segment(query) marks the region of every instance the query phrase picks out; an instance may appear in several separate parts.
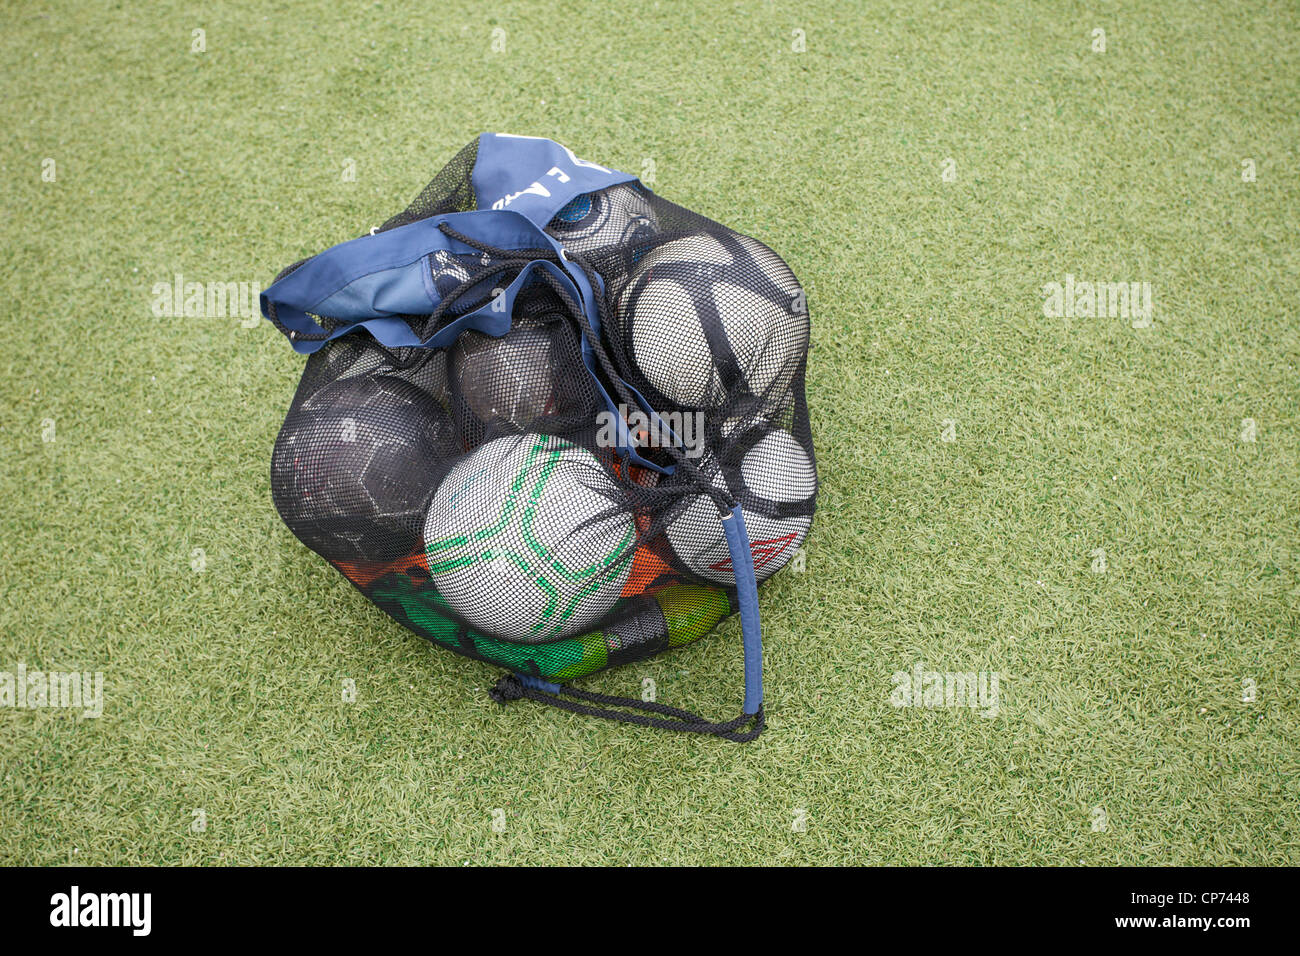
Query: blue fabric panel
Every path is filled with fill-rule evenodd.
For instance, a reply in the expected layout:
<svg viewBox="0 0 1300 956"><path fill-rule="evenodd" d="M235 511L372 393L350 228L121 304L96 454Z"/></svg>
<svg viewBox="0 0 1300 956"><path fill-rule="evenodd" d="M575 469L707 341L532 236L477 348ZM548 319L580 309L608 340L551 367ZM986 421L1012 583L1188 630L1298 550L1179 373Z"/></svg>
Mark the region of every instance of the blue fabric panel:
<svg viewBox="0 0 1300 956"><path fill-rule="evenodd" d="M549 223L556 213L578 195L635 180L634 176L579 159L571 150L549 139L501 133L485 133L480 136L476 164L471 177L479 209L506 209L519 213L541 227Z"/></svg>

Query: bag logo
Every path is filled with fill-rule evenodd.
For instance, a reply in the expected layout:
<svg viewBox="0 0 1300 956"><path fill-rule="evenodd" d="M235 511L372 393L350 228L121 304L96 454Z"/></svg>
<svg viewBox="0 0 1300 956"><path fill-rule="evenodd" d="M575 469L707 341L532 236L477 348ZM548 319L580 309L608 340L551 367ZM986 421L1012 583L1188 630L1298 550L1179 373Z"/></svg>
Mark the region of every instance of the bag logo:
<svg viewBox="0 0 1300 956"><path fill-rule="evenodd" d="M491 205L492 210L502 210L520 197L526 195L537 195L543 198L548 198L553 194L539 181L535 181L520 191L508 194L494 201ZM576 167L594 170L612 176L613 171L598 164L580 159L571 149L561 144L555 144L565 151L570 162ZM562 185L572 180L570 175L557 166L553 166L546 174L547 177L553 177ZM549 142L544 138L502 133L493 134L499 138L539 140Z"/></svg>

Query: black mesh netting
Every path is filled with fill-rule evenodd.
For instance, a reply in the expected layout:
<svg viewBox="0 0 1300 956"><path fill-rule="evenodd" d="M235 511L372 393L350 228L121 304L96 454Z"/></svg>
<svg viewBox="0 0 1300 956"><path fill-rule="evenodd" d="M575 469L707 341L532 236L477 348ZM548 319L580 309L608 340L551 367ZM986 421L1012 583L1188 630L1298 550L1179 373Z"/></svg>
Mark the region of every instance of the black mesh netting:
<svg viewBox="0 0 1300 956"><path fill-rule="evenodd" d="M561 211L546 229L585 270L603 279L600 333L592 338L597 379L621 411L643 458L673 473L630 464L618 452L613 417L581 355L582 335L591 327L562 288L540 275L518 294L509 332L500 338L466 330L447 349L381 348L365 330L338 337L311 355L272 453L273 503L296 537L334 565L372 601L415 632L460 653L552 682L575 678L698 640L737 608L734 577L719 510L740 502L760 583L791 561L811 527L817 481L803 385L810 323L799 283L785 263L766 246L629 183L579 197ZM528 261L547 253L483 249L467 255L435 253L426 260L442 304L434 314L403 317L423 340L488 300ZM424 218L476 207L470 179L476 146L464 149L385 230ZM637 404L637 395L662 418L653 422Z"/></svg>

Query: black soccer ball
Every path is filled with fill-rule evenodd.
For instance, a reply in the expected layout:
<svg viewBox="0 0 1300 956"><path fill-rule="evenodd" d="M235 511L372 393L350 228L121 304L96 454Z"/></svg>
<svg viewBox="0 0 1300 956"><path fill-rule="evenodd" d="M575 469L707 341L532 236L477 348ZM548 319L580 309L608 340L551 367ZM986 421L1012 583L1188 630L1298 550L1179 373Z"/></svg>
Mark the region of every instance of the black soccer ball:
<svg viewBox="0 0 1300 956"><path fill-rule="evenodd" d="M648 199L638 185L622 184L597 192L580 195L562 208L545 228L548 233L561 241L569 252L586 253L651 237L657 232L655 215Z"/></svg>
<svg viewBox="0 0 1300 956"><path fill-rule="evenodd" d="M418 546L428 504L438 484L460 451L449 414L426 392L394 376L378 375L343 379L320 389L287 416L272 454L271 482L273 502L286 524L302 542L328 560L350 562L382 562L408 555Z"/></svg>
<svg viewBox="0 0 1300 956"><path fill-rule="evenodd" d="M463 332L449 351L447 362L452 415L468 447L475 447L492 436L532 431L566 435L592 426L596 412L596 396L582 361L577 333L556 316L547 316L536 322L517 326L500 338L473 331Z"/></svg>

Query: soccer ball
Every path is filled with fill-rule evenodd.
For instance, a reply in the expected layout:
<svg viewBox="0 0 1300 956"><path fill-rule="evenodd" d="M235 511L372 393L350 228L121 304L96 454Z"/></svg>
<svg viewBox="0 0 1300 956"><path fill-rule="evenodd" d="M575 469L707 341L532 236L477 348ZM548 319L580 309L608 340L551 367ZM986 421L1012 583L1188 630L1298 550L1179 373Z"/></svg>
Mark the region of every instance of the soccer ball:
<svg viewBox="0 0 1300 956"><path fill-rule="evenodd" d="M816 470L810 457L790 433L779 429L752 429L722 452L721 460L707 452L701 470L716 487L728 489L740 504L750 543L756 578L761 582L786 565L802 543L811 525L811 501L816 489ZM666 526L665 532L674 553L685 566L702 577L729 585L735 585L734 569L716 505L707 495L693 495Z"/></svg>
<svg viewBox="0 0 1300 956"><path fill-rule="evenodd" d="M286 525L309 547L331 561L391 561L411 552L418 544L424 515L436 485L458 451L450 417L428 394L405 381L384 375L350 377L323 387L288 415L274 446L271 470L272 498Z"/></svg>
<svg viewBox="0 0 1300 956"><path fill-rule="evenodd" d="M357 333L346 335L328 342L308 359L308 368L315 381L321 385L346 379L381 374L398 377L415 385L445 405L448 399L446 351L409 347L389 350L376 344L366 336Z"/></svg>
<svg viewBox="0 0 1300 956"><path fill-rule="evenodd" d="M520 326L498 338L475 331L462 332L450 350L449 371L453 395L452 410L459 427L471 446L479 444L487 434L515 434L540 429L544 415L548 431L567 430L590 423L594 417L594 395L581 364L576 337L566 338L566 330L556 323L538 327Z"/></svg>
<svg viewBox="0 0 1300 956"><path fill-rule="evenodd" d="M471 273L459 258L446 250L437 250L430 254L428 259L432 282L440 297L445 298L471 278Z"/></svg>
<svg viewBox="0 0 1300 956"><path fill-rule="evenodd" d="M629 575L636 539L633 515L617 484L591 452L555 437L532 433L494 439L465 457L449 473L430 502L424 536L431 581L453 610L474 629L509 640L536 642L583 633L614 606Z"/></svg>
<svg viewBox="0 0 1300 956"><path fill-rule="evenodd" d="M786 264L758 241L732 233L699 233L664 243L641 258L616 303L625 351L649 384L673 407L717 409L751 395L765 408L785 401L800 360L806 351L809 329L802 291Z"/></svg>
<svg viewBox="0 0 1300 956"><path fill-rule="evenodd" d="M626 182L598 192L583 194L575 198L556 214L546 228L546 232L560 240L569 252L588 253L598 249L618 245L653 236L657 229L654 213L647 199L638 186Z"/></svg>

